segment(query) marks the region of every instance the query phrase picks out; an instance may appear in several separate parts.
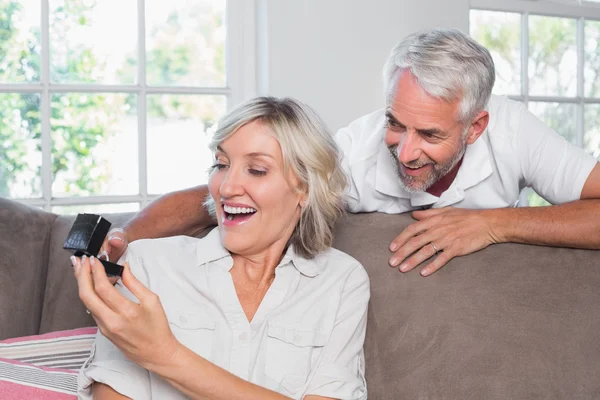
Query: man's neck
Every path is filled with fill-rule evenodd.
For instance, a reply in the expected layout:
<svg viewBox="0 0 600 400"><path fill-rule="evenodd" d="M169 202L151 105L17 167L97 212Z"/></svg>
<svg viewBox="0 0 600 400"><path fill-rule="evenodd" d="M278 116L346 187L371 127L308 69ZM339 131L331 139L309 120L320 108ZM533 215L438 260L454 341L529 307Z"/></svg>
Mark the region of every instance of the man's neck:
<svg viewBox="0 0 600 400"><path fill-rule="evenodd" d="M425 191L437 197L438 197L450 187L455 178L462 163L464 156L452 170L451 170L444 176L436 182L429 188Z"/></svg>

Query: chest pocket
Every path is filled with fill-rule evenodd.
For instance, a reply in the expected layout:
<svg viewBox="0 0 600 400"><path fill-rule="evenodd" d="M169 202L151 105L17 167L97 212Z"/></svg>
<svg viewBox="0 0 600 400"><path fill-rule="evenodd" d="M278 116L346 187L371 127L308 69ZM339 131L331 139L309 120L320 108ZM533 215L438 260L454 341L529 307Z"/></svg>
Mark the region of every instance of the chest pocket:
<svg viewBox="0 0 600 400"><path fill-rule="evenodd" d="M188 348L204 358L211 361L213 360L212 351L214 347L213 343L215 339L215 321L205 312L198 310L184 310L180 308L166 306L165 309L171 330L178 341Z"/></svg>
<svg viewBox="0 0 600 400"><path fill-rule="evenodd" d="M265 374L279 385L276 390L283 388L288 395L296 395L306 382L311 371L315 366L322 352L328 336L320 329L316 327L282 325L274 322L268 324L267 333L267 346L265 366Z"/></svg>

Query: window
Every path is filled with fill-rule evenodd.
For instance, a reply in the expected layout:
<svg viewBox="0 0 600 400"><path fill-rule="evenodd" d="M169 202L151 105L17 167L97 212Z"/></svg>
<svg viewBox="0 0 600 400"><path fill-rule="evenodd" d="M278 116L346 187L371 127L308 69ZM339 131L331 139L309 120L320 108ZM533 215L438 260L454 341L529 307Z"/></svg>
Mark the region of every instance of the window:
<svg viewBox="0 0 600 400"><path fill-rule="evenodd" d="M600 157L600 1L566 0L540 0L536 1L508 0L500 2L493 0L471 0L470 34L491 51L497 70L497 76L494 91L525 103L530 111L568 140L596 157ZM549 204L530 189L523 191L531 206Z"/></svg>
<svg viewBox="0 0 600 400"><path fill-rule="evenodd" d="M244 0L6 0L0 3L0 196L10 198L57 213L136 211L161 194L206 182L208 168L213 160L206 146L219 118L233 105L252 93L251 73L244 71L254 64L244 29L253 29Z"/></svg>

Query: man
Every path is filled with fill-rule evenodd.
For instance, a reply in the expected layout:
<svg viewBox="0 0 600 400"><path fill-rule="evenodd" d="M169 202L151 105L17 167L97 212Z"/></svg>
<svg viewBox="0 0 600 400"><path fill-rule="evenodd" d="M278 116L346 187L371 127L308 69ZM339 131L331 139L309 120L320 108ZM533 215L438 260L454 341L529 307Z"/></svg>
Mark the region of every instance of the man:
<svg viewBox="0 0 600 400"><path fill-rule="evenodd" d="M384 80L387 107L358 119L336 134L336 141L344 153L343 166L350 180L348 211L355 212L411 213L416 220L395 238L390 246L390 265L405 273L436 254L436 258L421 270L422 276L430 275L455 257L472 253L494 243L509 242L596 249L600 249L600 165L596 160L568 142L533 116L522 104L503 97L490 96L495 78L494 64L488 51L458 30L431 29L408 36L393 49L384 68ZM202 208L207 186L199 187L163 196L138 214L125 228L128 240L193 233L214 224ZM529 185L555 206L538 208L524 207L517 208L520 190ZM122 232L112 235L108 248L113 259L122 252L126 241Z"/></svg>

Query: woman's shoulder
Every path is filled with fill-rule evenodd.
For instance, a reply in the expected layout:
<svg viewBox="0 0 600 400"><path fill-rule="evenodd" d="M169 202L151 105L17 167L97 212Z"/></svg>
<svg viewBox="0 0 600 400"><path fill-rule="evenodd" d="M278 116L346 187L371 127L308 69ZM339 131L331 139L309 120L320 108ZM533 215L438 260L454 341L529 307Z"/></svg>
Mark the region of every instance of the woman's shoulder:
<svg viewBox="0 0 600 400"><path fill-rule="evenodd" d="M137 255L140 254L154 253L158 252L163 253L166 251L182 250L188 248L196 248L203 239L186 236L180 235L182 236L175 236L163 238L145 239L136 240L128 245L127 251L131 252Z"/></svg>
<svg viewBox="0 0 600 400"><path fill-rule="evenodd" d="M339 279L344 277L353 276L357 279L369 281L369 279L365 269L360 262L348 254L334 248L330 248L316 255L311 261L317 264L320 271L327 276L334 276Z"/></svg>

